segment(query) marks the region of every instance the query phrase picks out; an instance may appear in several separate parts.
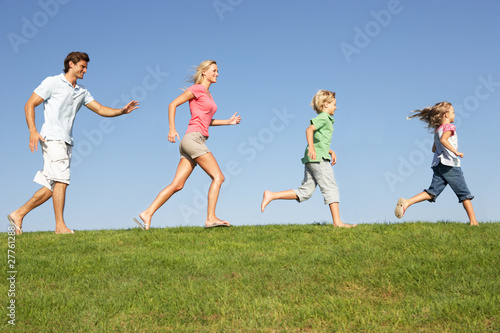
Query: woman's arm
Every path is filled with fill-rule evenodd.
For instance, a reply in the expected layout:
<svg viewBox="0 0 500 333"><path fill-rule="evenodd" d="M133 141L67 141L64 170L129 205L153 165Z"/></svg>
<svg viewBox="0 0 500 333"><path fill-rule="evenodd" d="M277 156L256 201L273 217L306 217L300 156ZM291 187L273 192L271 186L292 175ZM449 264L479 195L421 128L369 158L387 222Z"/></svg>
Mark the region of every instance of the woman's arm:
<svg viewBox="0 0 500 333"><path fill-rule="evenodd" d="M174 143L176 142L175 138L181 140L175 128L175 116L177 107L194 98L195 98L194 94L190 91L186 90L169 104L168 111L169 122L169 126L168 141Z"/></svg>
<svg viewBox="0 0 500 333"><path fill-rule="evenodd" d="M237 116L237 112L230 118L225 120L221 120L213 119L211 121L210 126L232 125L234 125L239 124L241 120L241 116Z"/></svg>

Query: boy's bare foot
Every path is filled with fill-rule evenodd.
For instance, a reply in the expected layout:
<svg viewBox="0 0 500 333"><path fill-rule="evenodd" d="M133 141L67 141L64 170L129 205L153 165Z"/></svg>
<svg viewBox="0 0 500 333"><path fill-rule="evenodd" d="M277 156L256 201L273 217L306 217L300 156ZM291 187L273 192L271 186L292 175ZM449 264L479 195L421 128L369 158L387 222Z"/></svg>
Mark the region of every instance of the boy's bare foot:
<svg viewBox="0 0 500 333"><path fill-rule="evenodd" d="M261 212L264 212L265 207L272 201L271 192L266 190L263 194L263 199L261 205Z"/></svg>
<svg viewBox="0 0 500 333"><path fill-rule="evenodd" d="M151 219L153 217L149 216L148 216L143 212L139 214L139 216L144 223L145 230L149 230L150 229Z"/></svg>
<svg viewBox="0 0 500 333"><path fill-rule="evenodd" d="M334 227L348 228L355 227L358 225L356 224L352 224L354 225L347 224L340 222L341 223L337 223L335 224L334 222Z"/></svg>
<svg viewBox="0 0 500 333"><path fill-rule="evenodd" d="M478 222L476 221L473 222L472 220L470 223L471 226L479 226Z"/></svg>
<svg viewBox="0 0 500 333"><path fill-rule="evenodd" d="M9 222L15 229L15 234L18 235L22 234L23 233L22 228L22 220L19 222L15 220L17 220L13 213L7 215Z"/></svg>

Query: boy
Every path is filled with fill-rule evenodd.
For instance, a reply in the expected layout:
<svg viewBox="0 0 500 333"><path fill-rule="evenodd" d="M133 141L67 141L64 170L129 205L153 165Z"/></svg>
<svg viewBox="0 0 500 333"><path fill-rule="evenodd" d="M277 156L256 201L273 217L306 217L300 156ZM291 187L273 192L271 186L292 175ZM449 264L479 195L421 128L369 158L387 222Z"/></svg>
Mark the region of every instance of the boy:
<svg viewBox="0 0 500 333"><path fill-rule="evenodd" d="M306 130L307 145L302 162L305 166L304 179L301 186L297 189L278 192L265 191L261 205L261 211L264 212L265 207L272 201L277 199L292 200L294 199L300 202L307 200L311 197L318 184L325 200L325 204L329 205L332 216L334 227L355 227L356 225L345 224L341 221L339 211L339 193L331 165L336 164L336 155L330 148L331 140L333 132L333 124L334 120L332 117L337 109L335 93L327 90L319 90L313 98L311 105L318 115L310 121L310 125Z"/></svg>

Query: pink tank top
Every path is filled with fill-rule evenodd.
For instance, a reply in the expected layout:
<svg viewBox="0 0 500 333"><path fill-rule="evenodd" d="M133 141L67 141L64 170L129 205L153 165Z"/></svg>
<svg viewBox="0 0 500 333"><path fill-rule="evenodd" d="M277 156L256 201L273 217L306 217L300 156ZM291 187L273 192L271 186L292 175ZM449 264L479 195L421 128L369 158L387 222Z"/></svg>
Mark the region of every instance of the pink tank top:
<svg viewBox="0 0 500 333"><path fill-rule="evenodd" d="M191 92L192 92L195 98L190 100L189 103L191 118L188 124L187 128L186 133L193 132L199 132L203 135L207 137L209 136L208 130L213 116L217 110L217 106L209 93L202 84L195 84L186 89Z"/></svg>

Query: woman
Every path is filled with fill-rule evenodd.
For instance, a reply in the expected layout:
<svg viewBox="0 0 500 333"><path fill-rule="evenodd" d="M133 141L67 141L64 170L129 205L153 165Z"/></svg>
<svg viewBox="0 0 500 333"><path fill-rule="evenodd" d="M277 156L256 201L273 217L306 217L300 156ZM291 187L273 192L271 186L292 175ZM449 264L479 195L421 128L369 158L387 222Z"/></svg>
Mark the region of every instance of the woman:
<svg viewBox="0 0 500 333"><path fill-rule="evenodd" d="M217 83L218 69L216 62L212 60L202 61L191 79L194 84L188 88L171 103L168 110L169 120L169 126L168 141L174 143L180 138L175 126L175 115L177 107L189 101L191 116L186 133L180 143L179 148L181 156L173 182L162 190L150 206L139 215L142 221L133 220L144 229L148 230L150 228L152 216L174 193L182 189L187 179L198 164L211 178L212 182L208 192L208 199L207 216L205 224L205 228L224 226L229 227L229 223L216 217L215 210L220 190L224 177L216 160L205 144L209 136L208 130L209 126L235 125L240 123L241 117L234 114L230 119L224 120L211 119L216 112L217 107L209 91L211 84Z"/></svg>

